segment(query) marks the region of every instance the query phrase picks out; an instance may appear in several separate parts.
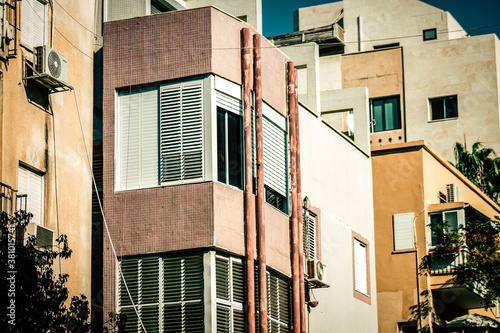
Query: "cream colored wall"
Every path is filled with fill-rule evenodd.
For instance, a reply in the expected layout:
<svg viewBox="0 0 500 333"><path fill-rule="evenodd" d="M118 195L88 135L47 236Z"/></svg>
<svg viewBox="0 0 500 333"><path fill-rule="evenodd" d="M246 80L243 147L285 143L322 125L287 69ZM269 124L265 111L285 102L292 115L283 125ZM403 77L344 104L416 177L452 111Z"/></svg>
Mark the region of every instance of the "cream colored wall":
<svg viewBox="0 0 500 333"><path fill-rule="evenodd" d="M45 110L36 106L28 101L22 78L23 55L32 58L31 50L19 48L17 57L9 60L8 67L2 64L3 76L3 91L1 141L2 163L0 171L0 181L18 189L18 167L21 162L44 175L44 224L54 231L54 235L66 233L73 255L62 263L62 272L70 275L68 284L70 295L83 294L90 298L91 256L91 176L73 92L61 92L50 95L51 109ZM94 16L93 3L67 0L61 0L55 7L55 32L53 48L68 57L68 84L74 86L89 154L92 155L93 65L93 35L74 20L90 30L93 30ZM72 14L72 19L62 8Z"/></svg>
<svg viewBox="0 0 500 333"><path fill-rule="evenodd" d="M405 87L407 112L406 121L408 141L423 139L449 161L454 162L453 149L455 142L463 143L465 138L469 149L475 141L481 141L485 146L493 148L496 152L500 151L498 60L498 39L494 34L444 41L432 41L416 46L409 46L404 48ZM429 122L429 98L445 96L457 94L458 102L458 118L453 120Z"/></svg>
<svg viewBox="0 0 500 333"><path fill-rule="evenodd" d="M325 4L320 5L301 8L297 10L296 18L294 24L296 26L294 30L299 31L330 25L334 23L335 15L342 10L343 6L343 2L341 1L333 2Z"/></svg>
<svg viewBox="0 0 500 333"><path fill-rule="evenodd" d="M321 261L327 265L327 281L329 288L314 289L313 293L319 304L316 308L312 308L309 317L310 332L377 332L377 301L375 275L375 251L372 197L371 159L359 150L350 140L335 132L309 111L300 106L300 116L302 195L308 197L313 205L321 210ZM353 281L352 234L353 230L368 239L370 251L371 306L353 297Z"/></svg>
<svg viewBox="0 0 500 333"><path fill-rule="evenodd" d="M322 91L327 90L334 90L342 88L341 63L341 55L333 55L319 58L320 68L320 73L325 73L322 75L320 75L320 87Z"/></svg>

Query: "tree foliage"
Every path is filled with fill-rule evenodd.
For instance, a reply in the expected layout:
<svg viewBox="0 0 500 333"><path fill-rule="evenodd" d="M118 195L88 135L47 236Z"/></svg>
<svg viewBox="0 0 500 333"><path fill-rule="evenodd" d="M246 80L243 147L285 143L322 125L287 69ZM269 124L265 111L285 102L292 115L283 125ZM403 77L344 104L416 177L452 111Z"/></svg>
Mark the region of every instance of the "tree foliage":
<svg viewBox="0 0 500 333"><path fill-rule="evenodd" d="M472 145L472 151L468 152L466 143L462 144L457 142L454 148L455 162L454 166L466 177L480 189L489 197L493 200L498 203L500 199L500 158L496 157L495 151L491 148L483 147L481 143L477 142Z"/></svg>
<svg viewBox="0 0 500 333"><path fill-rule="evenodd" d="M24 239L25 231L33 215L20 211L9 217L4 211L0 213L0 269L0 306L4 313L0 322L0 332L91 332L89 301L85 295L73 296L68 302L69 294L66 284L69 278L69 274L58 274L54 272L53 265L55 260L70 258L72 251L69 247L67 237L63 234L56 239L54 249L40 249L36 247L36 240L34 236ZM123 320L116 314L110 312L110 317L102 331L107 332L121 332L123 328Z"/></svg>

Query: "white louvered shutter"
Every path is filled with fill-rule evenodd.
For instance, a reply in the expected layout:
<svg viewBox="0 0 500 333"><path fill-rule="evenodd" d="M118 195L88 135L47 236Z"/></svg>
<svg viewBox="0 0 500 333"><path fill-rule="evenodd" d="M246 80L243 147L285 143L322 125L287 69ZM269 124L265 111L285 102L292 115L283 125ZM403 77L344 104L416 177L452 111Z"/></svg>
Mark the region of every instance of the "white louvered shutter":
<svg viewBox="0 0 500 333"><path fill-rule="evenodd" d="M397 214L393 215L394 242L394 249L397 250L411 249L414 248L414 236L413 217L413 213L405 213L403 214Z"/></svg>
<svg viewBox="0 0 500 333"><path fill-rule="evenodd" d="M34 214L31 221L39 225L43 225L43 218L44 210L43 203L44 199L43 192L43 176L38 175L26 169L20 167L18 170L18 195L27 194L27 212Z"/></svg>
<svg viewBox="0 0 500 333"><path fill-rule="evenodd" d="M46 44L47 38L48 21L47 18L47 6L45 1L39 0L23 0L21 10L21 42L32 48Z"/></svg>
<svg viewBox="0 0 500 333"><path fill-rule="evenodd" d="M367 276L367 268L366 261L367 257L366 244L362 243L356 239L354 241L354 260L355 268L354 266L355 276L355 290L365 295L369 294L368 293Z"/></svg>
<svg viewBox="0 0 500 333"><path fill-rule="evenodd" d="M244 333L245 319L243 310L244 298L244 274L243 265L239 259L216 256L216 266L215 270L216 280L216 294L217 304L216 308L217 314L217 332Z"/></svg>
<svg viewBox="0 0 500 333"><path fill-rule="evenodd" d="M304 219L303 228L304 254L307 259L312 259L316 258L316 216L313 212L308 212L304 215Z"/></svg>
<svg viewBox="0 0 500 333"><path fill-rule="evenodd" d="M202 178L203 174L203 98L202 81L194 81L168 85L160 87L160 121L161 135L160 147L161 183L173 181Z"/></svg>
<svg viewBox="0 0 500 333"><path fill-rule="evenodd" d="M158 89L137 90L131 93L127 92L119 93L119 127L118 131L119 135L118 141L119 149L119 188L123 190L136 188L158 186Z"/></svg>
<svg viewBox="0 0 500 333"><path fill-rule="evenodd" d="M264 183L283 196L287 198L287 177L288 179L287 167L286 132L266 117L265 115L263 118L263 137L264 159Z"/></svg>
<svg viewBox="0 0 500 333"><path fill-rule="evenodd" d="M284 280L269 272L267 272L267 286L268 290L267 294L268 300L268 333L290 332L289 326L290 316L290 290L288 285Z"/></svg>

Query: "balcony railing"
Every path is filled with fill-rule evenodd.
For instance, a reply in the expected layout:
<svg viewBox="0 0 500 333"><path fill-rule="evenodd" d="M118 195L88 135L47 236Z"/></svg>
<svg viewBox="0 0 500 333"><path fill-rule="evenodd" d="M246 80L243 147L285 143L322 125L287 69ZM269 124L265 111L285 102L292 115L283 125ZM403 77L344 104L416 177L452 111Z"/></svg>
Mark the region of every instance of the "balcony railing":
<svg viewBox="0 0 500 333"><path fill-rule="evenodd" d="M17 205L16 197L16 193L18 192L6 184L0 183L0 198L1 210L2 212L6 212L9 216L13 214L13 212L17 210L16 203Z"/></svg>
<svg viewBox="0 0 500 333"><path fill-rule="evenodd" d="M430 262L431 274L438 275L443 275L452 274L458 267L463 266L466 262L466 254L465 250L460 252L442 256L444 255L436 255L430 254Z"/></svg>

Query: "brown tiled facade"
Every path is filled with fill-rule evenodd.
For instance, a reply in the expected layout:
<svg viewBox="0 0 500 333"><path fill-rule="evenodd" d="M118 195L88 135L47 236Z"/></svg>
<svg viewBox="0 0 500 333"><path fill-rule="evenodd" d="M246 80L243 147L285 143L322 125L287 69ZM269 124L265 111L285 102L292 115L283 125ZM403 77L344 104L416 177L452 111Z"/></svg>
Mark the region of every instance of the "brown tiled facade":
<svg viewBox="0 0 500 333"><path fill-rule="evenodd" d="M243 258L245 254L243 200L243 191L208 179L199 182L134 190L115 191L115 95L117 89L167 82L171 80L214 74L241 85L241 71L240 30L248 25L212 7L208 7L104 23L104 40L110 41L111 45L104 45L103 138L103 153L104 211L117 256L129 256L152 253L214 248ZM290 260L289 220L287 215L266 204L265 215L266 223L268 263L270 267L287 275L291 275ZM263 50L262 65L264 76L263 97L266 102L282 114L286 114L285 64L288 59L275 48ZM117 310L116 295L117 269L110 241L105 233L104 240L103 267L104 313ZM263 47L272 46L266 40Z"/></svg>

